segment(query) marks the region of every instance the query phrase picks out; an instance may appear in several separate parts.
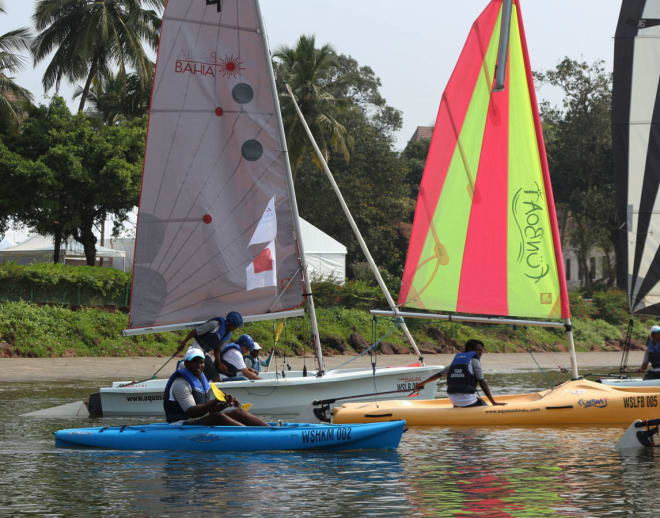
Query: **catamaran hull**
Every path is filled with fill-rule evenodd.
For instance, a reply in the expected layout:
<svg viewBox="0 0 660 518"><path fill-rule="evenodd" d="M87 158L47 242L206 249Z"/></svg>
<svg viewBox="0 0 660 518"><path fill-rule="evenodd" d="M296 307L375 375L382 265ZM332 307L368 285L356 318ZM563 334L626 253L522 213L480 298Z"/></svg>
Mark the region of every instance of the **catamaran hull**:
<svg viewBox="0 0 660 518"><path fill-rule="evenodd" d="M404 367L378 368L375 373L366 369L343 369L326 373L323 377L316 377L314 371L303 377L301 371L286 371L286 377L272 373L262 373L263 380L222 382L217 384L220 389L236 397L243 403L252 403L251 412L256 414L316 421L311 402L316 400L397 390L406 390L398 397L406 399L417 383L442 370L443 366L427 366L423 367ZM112 387L100 389L102 416L146 416L163 417L163 396L166 380L160 379L123 387L127 382L114 382ZM436 396L437 382L427 384L415 399L431 399ZM367 396L357 401L375 400L379 396Z"/></svg>
<svg viewBox="0 0 660 518"><path fill-rule="evenodd" d="M660 387L660 379L653 379L645 380L641 378L603 378L598 381L604 384L616 387Z"/></svg>
<svg viewBox="0 0 660 518"><path fill-rule="evenodd" d="M187 426L163 424L66 429L55 432L55 446L60 447L76 448L85 447L120 450L185 450L218 452L229 451L236 452L282 450L304 450L397 449L405 426L405 421L394 422L351 425L287 424L269 427Z"/></svg>
<svg viewBox="0 0 660 518"><path fill-rule="evenodd" d="M334 408L334 423L356 423L375 422L404 418L409 426L457 425L491 426L496 425L626 425L635 419L646 419L657 417L660 403L660 387L637 388L633 387L617 388L585 380L567 381L553 389L536 393L496 396L496 402L505 402L505 406L491 406L464 408L454 408L448 398L428 401L385 401L365 403L346 403Z"/></svg>

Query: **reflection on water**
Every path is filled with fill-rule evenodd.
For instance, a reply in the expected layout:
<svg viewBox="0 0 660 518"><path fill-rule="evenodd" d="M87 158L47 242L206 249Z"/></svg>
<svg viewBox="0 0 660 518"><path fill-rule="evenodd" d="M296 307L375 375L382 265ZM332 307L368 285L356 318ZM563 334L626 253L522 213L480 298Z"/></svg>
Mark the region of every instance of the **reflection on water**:
<svg viewBox="0 0 660 518"><path fill-rule="evenodd" d="M0 407L3 417L0 423L0 515L103 516L168 516L183 515L290 516L377 517L421 516L499 517L590 516L655 516L657 504L654 487L659 471L660 453L646 452L624 456L613 449L623 430L619 428L419 428L407 430L398 452L331 452L210 454L178 452L118 452L54 449L52 432L58 428L88 425L90 420L52 420L17 417L22 413L82 398L95 389L94 384L63 383L59 384L0 384ZM549 385L540 373L501 373L487 376L495 394L541 390ZM142 422L146 420L113 418L98 421L106 425ZM551 372L552 384L564 380L562 376Z"/></svg>

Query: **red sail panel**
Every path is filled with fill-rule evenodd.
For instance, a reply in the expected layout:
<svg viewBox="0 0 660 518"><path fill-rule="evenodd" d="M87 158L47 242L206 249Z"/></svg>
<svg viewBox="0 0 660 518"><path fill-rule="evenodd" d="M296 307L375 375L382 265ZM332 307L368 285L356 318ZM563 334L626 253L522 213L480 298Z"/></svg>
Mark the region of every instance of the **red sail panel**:
<svg viewBox="0 0 660 518"><path fill-rule="evenodd" d="M453 157L457 141L472 97L473 87L480 73L484 73L483 63L493 29L497 21L500 8L500 2L491 2L474 23L442 98L420 188L409 248L399 296L399 304L405 304L429 230L444 183L449 165Z"/></svg>
<svg viewBox="0 0 660 518"><path fill-rule="evenodd" d="M508 177L509 115L509 74L507 70L505 90L499 91L491 91L491 95L470 216L461 273L457 305L457 312L497 315L508 315L507 290Z"/></svg>

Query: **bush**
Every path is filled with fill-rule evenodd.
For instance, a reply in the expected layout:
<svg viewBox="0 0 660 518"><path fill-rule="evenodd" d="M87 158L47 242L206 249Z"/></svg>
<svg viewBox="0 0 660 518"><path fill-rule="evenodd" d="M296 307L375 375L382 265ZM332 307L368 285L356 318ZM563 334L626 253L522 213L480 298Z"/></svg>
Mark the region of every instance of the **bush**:
<svg viewBox="0 0 660 518"><path fill-rule="evenodd" d="M29 302L92 306L115 306L124 307L128 305L131 280L131 275L112 268L101 268L93 266L74 266L62 264L44 263L21 265L11 262L0 264L0 300L11 301L25 300Z"/></svg>

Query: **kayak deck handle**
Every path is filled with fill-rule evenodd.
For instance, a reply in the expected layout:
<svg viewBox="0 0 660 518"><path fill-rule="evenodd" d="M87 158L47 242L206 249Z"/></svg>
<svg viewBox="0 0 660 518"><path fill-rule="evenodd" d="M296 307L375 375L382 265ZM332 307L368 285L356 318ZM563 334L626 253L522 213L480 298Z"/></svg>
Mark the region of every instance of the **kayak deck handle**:
<svg viewBox="0 0 660 518"><path fill-rule="evenodd" d="M569 409L574 408L573 405L565 405L561 406L547 406L546 409L547 410L566 409Z"/></svg>
<svg viewBox="0 0 660 518"><path fill-rule="evenodd" d="M376 418L387 417L391 417L394 415L391 413L387 413L385 414L365 414L364 417L367 418Z"/></svg>

